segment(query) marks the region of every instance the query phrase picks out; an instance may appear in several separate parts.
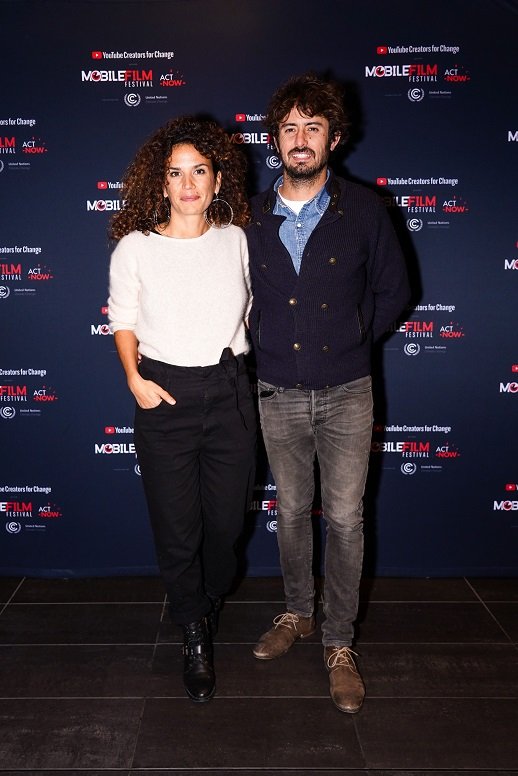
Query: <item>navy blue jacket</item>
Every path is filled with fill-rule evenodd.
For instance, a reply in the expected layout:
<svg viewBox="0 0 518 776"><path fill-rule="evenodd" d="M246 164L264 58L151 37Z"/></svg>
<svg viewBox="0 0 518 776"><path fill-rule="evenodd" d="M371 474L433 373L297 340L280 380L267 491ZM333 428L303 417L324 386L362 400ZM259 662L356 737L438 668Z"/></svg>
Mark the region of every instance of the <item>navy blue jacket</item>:
<svg viewBox="0 0 518 776"><path fill-rule="evenodd" d="M393 228L381 198L365 187L331 175L326 184L331 197L328 208L310 236L303 254L300 275L296 274L291 258L277 234L284 217L272 214L276 196L273 187L252 199L252 222L247 228L253 296L253 304L250 316L250 331L256 355L258 377L269 384L290 388L319 389L345 383L371 374L371 343L387 331L402 311L410 295L404 259Z"/></svg>

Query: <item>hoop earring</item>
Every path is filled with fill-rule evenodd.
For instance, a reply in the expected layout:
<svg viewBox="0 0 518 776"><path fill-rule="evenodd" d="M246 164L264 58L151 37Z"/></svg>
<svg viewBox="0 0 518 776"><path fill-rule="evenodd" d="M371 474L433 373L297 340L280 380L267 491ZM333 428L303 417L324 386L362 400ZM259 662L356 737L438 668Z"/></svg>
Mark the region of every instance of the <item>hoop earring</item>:
<svg viewBox="0 0 518 776"><path fill-rule="evenodd" d="M162 207L166 210L166 223L169 223L171 215L171 211L169 202L168 198L164 197L162 202L160 206L153 211L153 222L156 227L163 221L160 217L159 209Z"/></svg>
<svg viewBox="0 0 518 776"><path fill-rule="evenodd" d="M229 203L225 200L216 195L212 202L204 212L204 217L209 226L217 228L226 228L232 224L234 214L233 209ZM209 211L213 206L215 209L215 214L219 214L221 204L225 206L230 210L230 217L227 223L216 223L215 219L210 215Z"/></svg>

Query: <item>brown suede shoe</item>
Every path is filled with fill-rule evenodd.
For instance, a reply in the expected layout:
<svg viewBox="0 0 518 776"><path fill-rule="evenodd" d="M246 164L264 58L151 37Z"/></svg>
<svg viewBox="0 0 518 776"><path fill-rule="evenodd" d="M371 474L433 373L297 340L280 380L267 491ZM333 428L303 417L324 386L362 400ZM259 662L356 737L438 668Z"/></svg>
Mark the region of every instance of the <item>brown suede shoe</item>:
<svg viewBox="0 0 518 776"><path fill-rule="evenodd" d="M266 660L278 657L286 653L295 641L300 638L305 638L311 635L315 630L315 621L314 617L305 618L290 612L275 617L273 621L274 627L262 635L259 641L253 649L253 653L256 658Z"/></svg>
<svg viewBox="0 0 518 776"><path fill-rule="evenodd" d="M324 648L324 659L329 675L331 697L337 708L341 711L354 714L360 710L365 696L365 687L352 656L356 654L348 647L340 647L332 646Z"/></svg>

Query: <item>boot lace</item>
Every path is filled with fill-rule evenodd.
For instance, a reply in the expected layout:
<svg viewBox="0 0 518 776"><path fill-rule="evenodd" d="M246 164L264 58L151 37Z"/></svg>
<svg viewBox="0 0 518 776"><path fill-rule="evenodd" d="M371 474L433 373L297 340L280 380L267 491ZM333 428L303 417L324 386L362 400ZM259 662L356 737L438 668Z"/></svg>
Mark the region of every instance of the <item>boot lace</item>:
<svg viewBox="0 0 518 776"><path fill-rule="evenodd" d="M339 666L343 666L357 673L357 669L352 655L359 656L353 650L346 646L334 650L327 659L327 665L330 670Z"/></svg>
<svg viewBox="0 0 518 776"><path fill-rule="evenodd" d="M291 628L296 631L299 620L299 616L291 612L287 612L283 614L276 616L273 621L275 628L282 626L289 628Z"/></svg>

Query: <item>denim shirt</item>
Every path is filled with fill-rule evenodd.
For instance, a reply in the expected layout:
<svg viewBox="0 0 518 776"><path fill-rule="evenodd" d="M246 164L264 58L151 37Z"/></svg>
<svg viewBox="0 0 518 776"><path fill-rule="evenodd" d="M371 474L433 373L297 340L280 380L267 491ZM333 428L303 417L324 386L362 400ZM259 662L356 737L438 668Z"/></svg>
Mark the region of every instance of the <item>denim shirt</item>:
<svg viewBox="0 0 518 776"><path fill-rule="evenodd" d="M282 176L275 182L274 189L277 193L276 201L272 214L286 216L279 229L279 237L290 254L296 273L299 274L303 252L309 238L329 204L330 196L324 184L320 192L304 205L297 216L282 200L278 192L279 187L283 184Z"/></svg>

